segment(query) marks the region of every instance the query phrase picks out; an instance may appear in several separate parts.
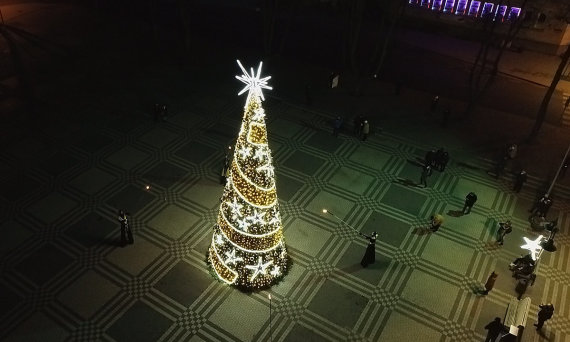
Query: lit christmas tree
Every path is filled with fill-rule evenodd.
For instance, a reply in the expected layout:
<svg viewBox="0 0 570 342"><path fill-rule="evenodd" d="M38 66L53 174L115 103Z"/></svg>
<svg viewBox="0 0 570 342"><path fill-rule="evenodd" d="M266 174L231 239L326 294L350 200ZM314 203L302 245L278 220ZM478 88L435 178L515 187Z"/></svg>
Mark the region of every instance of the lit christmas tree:
<svg viewBox="0 0 570 342"><path fill-rule="evenodd" d="M273 89L266 84L270 77L260 78L262 63L260 63L256 76L252 67L250 75L237 60L238 64L243 72L242 76L235 77L246 85L238 95L248 92L242 123L234 150L234 156L221 200L217 223L214 227L213 235L208 257L213 269L220 279L229 284L251 289L269 286L282 277L287 266L288 262L276 190L273 164L270 150L268 144L264 110L262 106L263 97L262 88Z"/></svg>

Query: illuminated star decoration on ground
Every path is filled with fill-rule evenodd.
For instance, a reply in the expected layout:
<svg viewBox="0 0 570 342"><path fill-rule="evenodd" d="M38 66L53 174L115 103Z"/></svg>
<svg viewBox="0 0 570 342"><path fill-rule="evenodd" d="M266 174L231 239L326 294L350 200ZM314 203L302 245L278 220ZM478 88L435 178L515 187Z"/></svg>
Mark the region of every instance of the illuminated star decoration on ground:
<svg viewBox="0 0 570 342"><path fill-rule="evenodd" d="M522 238L525 240L526 244L521 246L521 248L526 249L528 249L530 253L533 260L536 260L537 256L537 253L543 248L539 245L543 238L543 235L541 235L535 240L531 240L525 237Z"/></svg>
<svg viewBox="0 0 570 342"><path fill-rule="evenodd" d="M257 73L257 76L252 67L250 75L246 70L238 59L237 62L243 73L243 75L234 77L247 85L237 94L240 95L244 93L244 92L248 91L248 97L246 103L247 105L252 94L258 94L263 102L264 98L262 91L262 88L271 90L273 88L269 86L268 87L267 82L271 77L271 76L260 78L262 65L262 62L260 62Z"/></svg>

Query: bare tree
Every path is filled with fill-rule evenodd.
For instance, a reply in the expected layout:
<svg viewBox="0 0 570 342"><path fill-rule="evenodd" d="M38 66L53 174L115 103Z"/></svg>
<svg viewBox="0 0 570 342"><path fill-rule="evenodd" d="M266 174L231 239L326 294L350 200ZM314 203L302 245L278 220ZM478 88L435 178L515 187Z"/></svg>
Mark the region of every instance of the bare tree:
<svg viewBox="0 0 570 342"><path fill-rule="evenodd" d="M536 137L541 128L546 116L548 106L550 102L552 96L561 77L563 71L567 65L570 58L570 44L566 50L564 54L562 55L560 63L549 87L546 92L544 97L538 110L536 120L534 125L527 139L529 141L533 141Z"/></svg>
<svg viewBox="0 0 570 342"><path fill-rule="evenodd" d="M192 44L192 40L191 17L191 4L192 0L177 0L178 7L180 15L181 23L183 28L184 36L184 47L186 52L190 51Z"/></svg>
<svg viewBox="0 0 570 342"><path fill-rule="evenodd" d="M405 2L398 0L391 0L383 7L385 8L380 23L380 32L384 32L384 39L377 39L377 45L370 61L373 66L373 74L379 74L383 66L390 44L392 41L394 31L397 25L404 14ZM386 1L382 1L383 5Z"/></svg>
<svg viewBox="0 0 570 342"><path fill-rule="evenodd" d="M264 51L266 56L270 56L273 51L273 44L275 33L275 26L278 13L279 0L263 0L262 12L263 16L263 41Z"/></svg>

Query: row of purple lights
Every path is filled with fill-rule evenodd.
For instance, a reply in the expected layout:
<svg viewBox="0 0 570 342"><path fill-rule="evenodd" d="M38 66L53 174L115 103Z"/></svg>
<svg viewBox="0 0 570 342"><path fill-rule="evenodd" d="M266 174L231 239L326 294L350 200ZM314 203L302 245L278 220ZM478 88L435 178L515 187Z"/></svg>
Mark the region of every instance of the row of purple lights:
<svg viewBox="0 0 570 342"><path fill-rule="evenodd" d="M513 20L519 17L521 10L519 7L511 7L504 5L495 5L494 3L486 2L485 1L481 7L482 2L475 0L409 0L409 4L415 5L436 11L441 11L445 13L452 13L456 15L466 15L474 17L481 17L492 16L494 20L498 20L502 21L507 20Z"/></svg>

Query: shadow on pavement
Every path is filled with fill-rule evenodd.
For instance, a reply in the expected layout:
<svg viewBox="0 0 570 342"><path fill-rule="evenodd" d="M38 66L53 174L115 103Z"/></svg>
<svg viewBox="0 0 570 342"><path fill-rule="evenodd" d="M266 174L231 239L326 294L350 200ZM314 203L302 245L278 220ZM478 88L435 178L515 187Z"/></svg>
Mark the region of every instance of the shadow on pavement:
<svg viewBox="0 0 570 342"><path fill-rule="evenodd" d="M398 178L392 182L396 183L409 187L418 187L420 186L413 181L409 179Z"/></svg>
<svg viewBox="0 0 570 342"><path fill-rule="evenodd" d="M458 210L449 210L447 213L448 216L455 217L459 217L463 216L463 212Z"/></svg>
<svg viewBox="0 0 570 342"><path fill-rule="evenodd" d="M419 235L427 235L433 232L428 228L426 227L416 227L412 232L412 234Z"/></svg>

